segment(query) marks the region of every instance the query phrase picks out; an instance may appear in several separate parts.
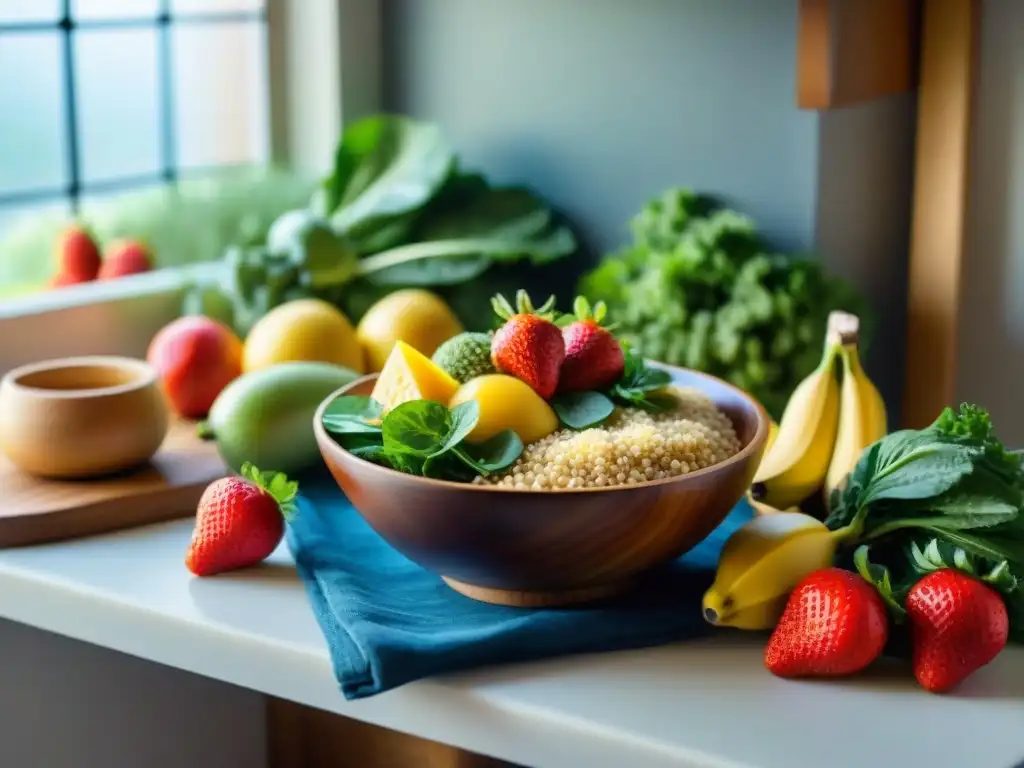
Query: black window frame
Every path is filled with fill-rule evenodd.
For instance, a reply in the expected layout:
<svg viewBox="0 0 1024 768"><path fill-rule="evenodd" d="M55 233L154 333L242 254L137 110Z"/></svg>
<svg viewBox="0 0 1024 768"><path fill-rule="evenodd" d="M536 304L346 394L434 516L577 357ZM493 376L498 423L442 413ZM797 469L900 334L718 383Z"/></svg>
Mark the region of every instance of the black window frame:
<svg viewBox="0 0 1024 768"><path fill-rule="evenodd" d="M172 0L160 0L156 15L77 19L74 12L74 0L61 0L61 14L56 20L0 21L0 45L5 35L54 32L60 35L64 125L63 130L67 183L61 187L27 187L20 190L0 192L0 214L7 208L66 201L74 217L80 213L83 195L126 191L162 183L174 187L181 174L174 127L176 86L174 75L172 31L175 27L190 25L202 26L250 23L261 25L266 34L267 2L263 0L259 9L249 10L178 13L172 10ZM133 30L155 30L157 34L157 56L158 122L161 160L158 172L87 182L83 181L75 56L76 33L80 31Z"/></svg>

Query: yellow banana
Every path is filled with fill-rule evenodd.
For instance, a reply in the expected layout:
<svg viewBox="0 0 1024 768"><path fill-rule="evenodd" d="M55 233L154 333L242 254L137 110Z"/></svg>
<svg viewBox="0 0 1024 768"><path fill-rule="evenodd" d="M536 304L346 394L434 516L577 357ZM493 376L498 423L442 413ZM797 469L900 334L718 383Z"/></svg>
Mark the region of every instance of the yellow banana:
<svg viewBox="0 0 1024 768"><path fill-rule="evenodd" d="M802 579L814 571L832 565L838 536L817 519L802 513L779 511L756 517L735 532L724 545L714 583L703 597L703 615L712 625L754 630L773 628L781 615L790 593Z"/></svg>
<svg viewBox="0 0 1024 768"><path fill-rule="evenodd" d="M835 375L835 365L839 346L837 340L830 334L823 358L817 369L799 384L789 399L770 450L766 451L753 480L752 495L756 500L780 509L796 505L821 488L825 480L837 433L839 414L839 385Z"/></svg>
<svg viewBox="0 0 1024 768"><path fill-rule="evenodd" d="M887 434L887 420L885 404L878 390L861 366L856 342L843 344L840 354L842 360L843 376L840 395L840 415L834 451L827 472L823 490L826 506L833 490L840 488L866 448Z"/></svg>

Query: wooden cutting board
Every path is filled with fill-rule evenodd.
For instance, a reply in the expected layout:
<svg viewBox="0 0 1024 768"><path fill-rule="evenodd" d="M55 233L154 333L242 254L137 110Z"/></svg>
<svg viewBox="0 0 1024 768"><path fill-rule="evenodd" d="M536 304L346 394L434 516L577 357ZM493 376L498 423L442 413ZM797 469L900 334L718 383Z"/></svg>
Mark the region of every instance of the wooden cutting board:
<svg viewBox="0 0 1024 768"><path fill-rule="evenodd" d="M0 548L42 543L91 535L194 515L198 500L208 483L228 473L213 444L199 440L195 435L195 424L187 422L174 422L162 447L149 463L137 470L102 479L75 481L47 480L22 473L0 454Z"/></svg>

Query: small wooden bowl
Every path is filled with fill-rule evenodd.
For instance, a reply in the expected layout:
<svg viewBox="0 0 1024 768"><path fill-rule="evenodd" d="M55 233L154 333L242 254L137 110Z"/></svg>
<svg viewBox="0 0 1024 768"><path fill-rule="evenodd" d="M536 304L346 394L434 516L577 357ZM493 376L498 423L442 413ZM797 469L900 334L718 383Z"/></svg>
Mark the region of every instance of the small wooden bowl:
<svg viewBox="0 0 1024 768"><path fill-rule="evenodd" d="M689 551L719 525L748 489L764 448L770 421L761 406L744 392L710 375L661 365L671 373L675 384L700 390L731 418L742 446L738 454L721 463L683 476L623 487L533 491L441 481L400 473L353 456L332 440L320 422L325 409L338 395L371 393L375 376L363 377L328 397L318 409L313 424L320 450L335 480L361 515L382 538L414 562L441 575L450 586L473 599L508 605L533 606L574 604L607 597L629 587L634 576Z"/></svg>
<svg viewBox="0 0 1024 768"><path fill-rule="evenodd" d="M156 371L143 361L118 357L94 356L59 359L27 365L11 371L0 380L0 450L22 471L42 477L66 479L106 475L142 464L152 457L163 441L169 428L169 415L158 386Z"/></svg>

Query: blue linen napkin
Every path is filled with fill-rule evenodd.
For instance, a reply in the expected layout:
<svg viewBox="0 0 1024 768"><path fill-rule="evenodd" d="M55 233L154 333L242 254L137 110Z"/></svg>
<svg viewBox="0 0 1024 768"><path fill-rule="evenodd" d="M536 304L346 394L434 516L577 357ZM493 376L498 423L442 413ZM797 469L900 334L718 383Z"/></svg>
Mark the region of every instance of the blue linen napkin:
<svg viewBox="0 0 1024 768"><path fill-rule="evenodd" d="M297 513L288 526L287 541L327 642L337 680L346 699L364 698L428 676L494 664L538 659L567 654L647 647L695 637L708 631L700 610L702 592L709 586L724 540L754 514L743 501L709 537L687 555L648 576L647 583L630 595L596 606L565 609L527 609L496 606L473 601L446 586L438 576L418 566L390 547L369 527L332 482L319 480L305 484Z"/></svg>

